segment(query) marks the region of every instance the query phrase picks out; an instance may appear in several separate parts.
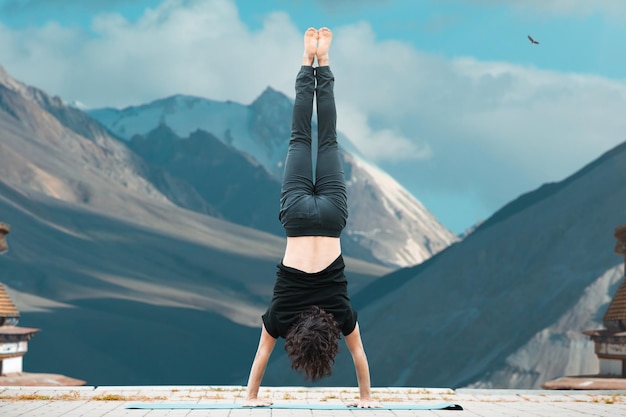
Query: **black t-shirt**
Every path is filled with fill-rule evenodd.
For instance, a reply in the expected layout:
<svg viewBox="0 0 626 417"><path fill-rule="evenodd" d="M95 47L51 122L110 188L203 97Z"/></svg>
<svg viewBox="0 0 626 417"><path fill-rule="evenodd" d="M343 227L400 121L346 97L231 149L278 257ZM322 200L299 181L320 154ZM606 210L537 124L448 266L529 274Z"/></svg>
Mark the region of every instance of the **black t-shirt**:
<svg viewBox="0 0 626 417"><path fill-rule="evenodd" d="M357 313L352 308L347 291L347 280L344 274L345 266L341 254L332 264L322 271L315 273L308 273L283 265L282 261L278 266L277 277L271 303L266 313L262 315L264 325L268 333L275 338L281 337L285 338L291 326L298 318L300 313L309 309L310 306L314 305L333 315L343 335L348 335L354 330L357 320Z"/></svg>

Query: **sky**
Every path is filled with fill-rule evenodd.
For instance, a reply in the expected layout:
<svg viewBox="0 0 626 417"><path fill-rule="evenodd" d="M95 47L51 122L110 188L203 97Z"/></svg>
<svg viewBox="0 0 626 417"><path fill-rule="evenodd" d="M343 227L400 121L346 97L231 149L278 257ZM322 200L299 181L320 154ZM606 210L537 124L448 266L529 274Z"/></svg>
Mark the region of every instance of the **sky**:
<svg viewBox="0 0 626 417"><path fill-rule="evenodd" d="M92 108L138 105L178 93L250 104L268 85L293 98L293 80L301 62L303 32L309 27L331 27L334 37L330 55L335 81L339 128L368 159L392 175L453 232L458 233L489 216L512 200L549 182L561 181L626 139L626 56L623 52L626 35L626 0L271 0L0 0L0 64L15 78L71 102L76 101ZM536 46L527 39L528 34L540 42Z"/></svg>

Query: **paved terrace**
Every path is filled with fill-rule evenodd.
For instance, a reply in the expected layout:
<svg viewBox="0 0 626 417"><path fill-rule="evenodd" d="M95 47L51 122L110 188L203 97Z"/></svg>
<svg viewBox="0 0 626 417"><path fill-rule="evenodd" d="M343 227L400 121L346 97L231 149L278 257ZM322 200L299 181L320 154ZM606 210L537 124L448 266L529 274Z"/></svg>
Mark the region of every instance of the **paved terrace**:
<svg viewBox="0 0 626 417"><path fill-rule="evenodd" d="M113 386L101 387L82 386L78 387L0 387L0 417L115 417L119 416L142 417L237 417L242 416L281 417L330 416L336 417L363 416L389 417L428 416L461 417L471 416L490 417L528 416L539 417L563 417L626 416L626 391L602 391L506 390L487 390L420 388L373 388L373 395L380 401L391 403L416 403L423 404L443 402L451 402L462 406L464 410L332 410L252 409L181 410L148 410L126 409L127 405L138 402L229 403L242 403L245 393L245 387L235 386L160 386L151 387ZM354 388L261 387L260 397L273 399L274 403L312 404L348 403L357 397L358 391Z"/></svg>

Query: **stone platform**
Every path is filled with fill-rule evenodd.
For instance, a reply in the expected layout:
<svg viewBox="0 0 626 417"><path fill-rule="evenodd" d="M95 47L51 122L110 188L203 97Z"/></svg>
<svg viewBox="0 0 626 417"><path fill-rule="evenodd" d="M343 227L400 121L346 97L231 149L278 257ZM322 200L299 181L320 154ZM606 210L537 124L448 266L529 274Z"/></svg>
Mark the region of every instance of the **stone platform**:
<svg viewBox="0 0 626 417"><path fill-rule="evenodd" d="M418 410L414 411L374 410L342 410L338 411L318 410L253 409L215 410L134 410L125 408L128 404L140 402L178 402L193 403L216 402L241 404L244 398L246 388L239 386L109 386L103 387L79 386L75 387L0 387L0 416L15 417L109 417L117 416L136 417L242 417L247 416L282 417L326 416L341 417L355 416L397 417L420 416L446 416L499 417L503 416L564 417L591 417L626 416L626 391L556 390L512 390L421 388L373 388L373 396L380 401L390 403L404 403L413 402L421 404L441 402L451 402L462 406L464 410ZM341 388L261 387L260 397L272 399L274 403L348 403L358 398L357 388Z"/></svg>

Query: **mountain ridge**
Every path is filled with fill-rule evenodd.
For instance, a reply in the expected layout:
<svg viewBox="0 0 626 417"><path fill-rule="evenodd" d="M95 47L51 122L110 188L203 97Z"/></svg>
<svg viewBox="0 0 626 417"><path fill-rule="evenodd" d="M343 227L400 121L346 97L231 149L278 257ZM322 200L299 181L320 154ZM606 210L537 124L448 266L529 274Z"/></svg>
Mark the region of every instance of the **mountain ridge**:
<svg viewBox="0 0 626 417"><path fill-rule="evenodd" d="M253 158L280 182L290 135L292 101L282 93L268 86L249 106L230 102L221 102L190 96L176 95L147 104L121 110L111 109L93 109L89 113L116 134L128 141L134 135L144 135L160 124L167 124L181 139L199 129L210 133L226 144ZM346 253L370 261L375 261L393 267L401 267L418 264L459 239L442 225L416 198L412 196L398 183L374 165L361 158L349 139L338 132L348 191L349 219L342 244ZM317 129L314 121L312 127L313 141L315 145Z"/></svg>
<svg viewBox="0 0 626 417"><path fill-rule="evenodd" d="M595 160L562 181L542 184L538 189L521 195L520 196L504 206L485 221L478 225L475 231L489 227L493 224L503 220L521 210L539 202L553 194L559 191L578 178L584 175L605 161L622 152L626 149L626 141L604 153Z"/></svg>

